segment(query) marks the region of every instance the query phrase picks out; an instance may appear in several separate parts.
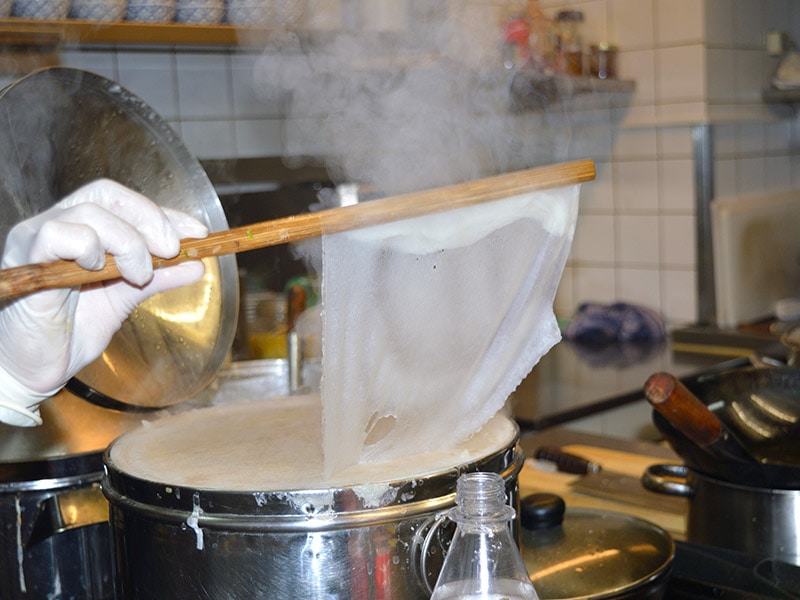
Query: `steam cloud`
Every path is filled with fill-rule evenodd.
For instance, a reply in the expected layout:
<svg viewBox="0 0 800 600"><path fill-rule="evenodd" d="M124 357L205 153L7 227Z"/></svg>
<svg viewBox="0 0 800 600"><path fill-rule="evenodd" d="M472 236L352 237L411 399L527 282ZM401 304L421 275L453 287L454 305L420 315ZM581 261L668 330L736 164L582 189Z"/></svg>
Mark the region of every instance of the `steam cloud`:
<svg viewBox="0 0 800 600"><path fill-rule="evenodd" d="M374 187L382 193L396 194L464 181L553 161L553 135L539 136L545 116L513 114L509 109L509 88L512 74L502 67L499 23L485 20L455 23L448 16L445 2L445 8L411 11L400 32L360 31L352 28L330 33L311 42L286 32L272 42L256 64L255 79L261 93L273 97L279 93L286 102L285 155L291 157L314 155L323 158L334 179Z"/></svg>

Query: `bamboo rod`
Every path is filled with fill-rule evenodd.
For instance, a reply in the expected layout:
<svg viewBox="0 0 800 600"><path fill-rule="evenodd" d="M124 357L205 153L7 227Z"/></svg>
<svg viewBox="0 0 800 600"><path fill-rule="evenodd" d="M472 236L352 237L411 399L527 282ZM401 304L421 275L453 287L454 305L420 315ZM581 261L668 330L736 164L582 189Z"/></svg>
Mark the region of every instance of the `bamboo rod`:
<svg viewBox="0 0 800 600"><path fill-rule="evenodd" d="M507 198L535 191L571 185L593 180L595 176L594 164L590 159L523 170L420 192L410 193L312 213L306 213L244 226L210 234L204 239L183 239L179 255L171 259L153 257L154 268L159 268L190 260L227 255L395 221ZM60 261L27 265L0 270L0 300L6 300L46 289L75 286L118 278L120 274L112 257L108 256L105 268L94 271L83 269L73 261Z"/></svg>

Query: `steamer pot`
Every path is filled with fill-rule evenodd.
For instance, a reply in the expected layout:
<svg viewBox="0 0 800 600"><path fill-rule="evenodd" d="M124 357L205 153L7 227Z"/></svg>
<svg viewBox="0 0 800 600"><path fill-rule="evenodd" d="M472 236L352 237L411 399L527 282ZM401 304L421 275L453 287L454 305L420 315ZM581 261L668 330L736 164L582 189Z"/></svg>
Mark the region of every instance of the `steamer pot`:
<svg viewBox="0 0 800 600"><path fill-rule="evenodd" d="M687 537L688 541L734 550L754 557L779 559L787 563L800 565L800 490L775 489L749 486L720 480L681 465L660 464L648 467L642 477L642 482L645 487L655 492L688 498Z"/></svg>
<svg viewBox="0 0 800 600"><path fill-rule="evenodd" d="M407 600L428 598L452 530L439 525L444 513L454 504L456 483L460 473L477 470L498 472L505 478L511 500L517 500L517 477L525 457L518 446L518 429L513 421L501 415L491 421L503 434L469 457L460 451L452 456L463 457L435 470L398 476L380 465L371 470L375 478L366 484L342 479L329 485L248 485L246 476L240 489L225 489L199 474L167 476L156 466L158 437L172 446L173 457L194 450L196 462L188 462L188 470L204 471L210 458L251 435L240 427L285 429L272 410L313 410L307 396L290 398L196 410L122 436L106 451L103 490L110 502L113 537L117 554L119 598L140 600L209 599L400 598ZM214 426L225 426L229 419L240 428L237 436L220 435L219 445L211 443L200 449L193 441L214 438ZM262 456L249 455L231 467L258 480ZM318 440L305 438L306 432L288 431L286 436L304 438L299 447L313 446ZM263 445L264 458L281 449L276 445ZM171 434L175 431L193 430L183 442ZM420 469L414 460L406 468ZM186 485L192 478L203 484ZM163 432L151 428L164 425ZM151 478L141 476L152 471Z"/></svg>
<svg viewBox="0 0 800 600"><path fill-rule="evenodd" d="M0 596L3 600L26 599L74 598L82 600L110 600L114 598L113 553L109 523L109 505L99 486L103 470L103 452L115 438L140 426L143 418L151 420L163 417L168 411L121 412L97 406L64 390L41 405L43 425L35 428L19 428L0 424ZM230 363L221 370L218 377L202 394L172 410L185 411L212 405L242 402L246 398L260 398L288 394L289 367L285 359ZM318 364L308 360L304 367L309 380L317 374Z"/></svg>

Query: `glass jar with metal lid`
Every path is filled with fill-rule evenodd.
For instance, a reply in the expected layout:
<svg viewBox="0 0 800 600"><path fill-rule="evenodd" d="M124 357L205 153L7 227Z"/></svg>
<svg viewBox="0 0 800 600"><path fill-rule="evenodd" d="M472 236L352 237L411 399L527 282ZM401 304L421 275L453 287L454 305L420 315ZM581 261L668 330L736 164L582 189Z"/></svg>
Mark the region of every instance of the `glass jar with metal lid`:
<svg viewBox="0 0 800 600"><path fill-rule="evenodd" d="M584 17L582 11L568 10L558 12L556 19L558 33L557 38L557 65L559 72L574 76L579 76L583 74L583 43L581 31L581 26Z"/></svg>
<svg viewBox="0 0 800 600"><path fill-rule="evenodd" d="M614 79L616 76L616 47L606 42L602 42L590 46L589 57L589 66L588 64L589 75L601 79Z"/></svg>

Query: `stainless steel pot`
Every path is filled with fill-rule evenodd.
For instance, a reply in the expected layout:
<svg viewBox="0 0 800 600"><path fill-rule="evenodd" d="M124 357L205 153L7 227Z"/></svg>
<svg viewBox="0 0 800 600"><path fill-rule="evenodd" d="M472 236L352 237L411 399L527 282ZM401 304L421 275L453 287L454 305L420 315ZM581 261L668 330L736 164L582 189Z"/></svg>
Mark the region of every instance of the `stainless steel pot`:
<svg viewBox="0 0 800 600"><path fill-rule="evenodd" d="M187 403L187 407L209 404L217 405L250 401L292 394L291 386L292 368L288 359L260 359L233 362L222 368L213 382L192 400ZM304 359L298 368L301 374L300 378L306 389L318 390L321 377L321 358Z"/></svg>
<svg viewBox="0 0 800 600"><path fill-rule="evenodd" d="M791 564L800 564L800 490L762 488L726 482L700 473L682 465L659 464L650 466L643 475L642 484L654 492L688 498L687 537L689 541L738 551L751 556L778 559Z"/></svg>
<svg viewBox="0 0 800 600"><path fill-rule="evenodd" d="M486 448L479 457L413 476L379 478L379 467L372 482L298 488L292 486L235 490L221 489L211 482L193 486L166 481L154 465L159 459L153 440L163 434L151 429L164 421L121 437L106 451L103 490L109 500L118 567L119 598L140 600L261 599L394 598L408 600L427 598L441 566L442 557L452 531L437 522L454 503L456 482L461 472L481 470L499 473L505 478L511 499L517 500L517 476L525 458L517 445L518 429L511 419L497 416L508 433L503 442ZM173 457L195 450L188 467L203 471L205 460L219 450L212 447L200 449L192 441L210 437L214 425L226 421L225 411L254 411L237 421L246 429L260 410L270 411L270 401L258 404L216 407L176 416L176 431L194 430L183 443L165 429L162 440L172 445ZM132 449L148 463L122 468L119 460L124 448ZM256 458L230 466L242 473L259 468L242 464ZM263 446L264 457L281 450L274 445ZM222 446L238 444L235 436L221 439ZM140 475L152 471L152 480ZM185 480L201 478L195 473ZM238 439L250 435L241 431ZM203 420L206 410L210 420Z"/></svg>
<svg viewBox="0 0 800 600"><path fill-rule="evenodd" d="M0 598L7 600L25 599L78 598L85 600L106 600L114 597L112 549L108 515L108 504L98 486L102 471L102 452L115 437L139 425L141 415L120 413L92 405L66 392L61 392L41 405L44 425L34 428L17 428L0 424Z"/></svg>

